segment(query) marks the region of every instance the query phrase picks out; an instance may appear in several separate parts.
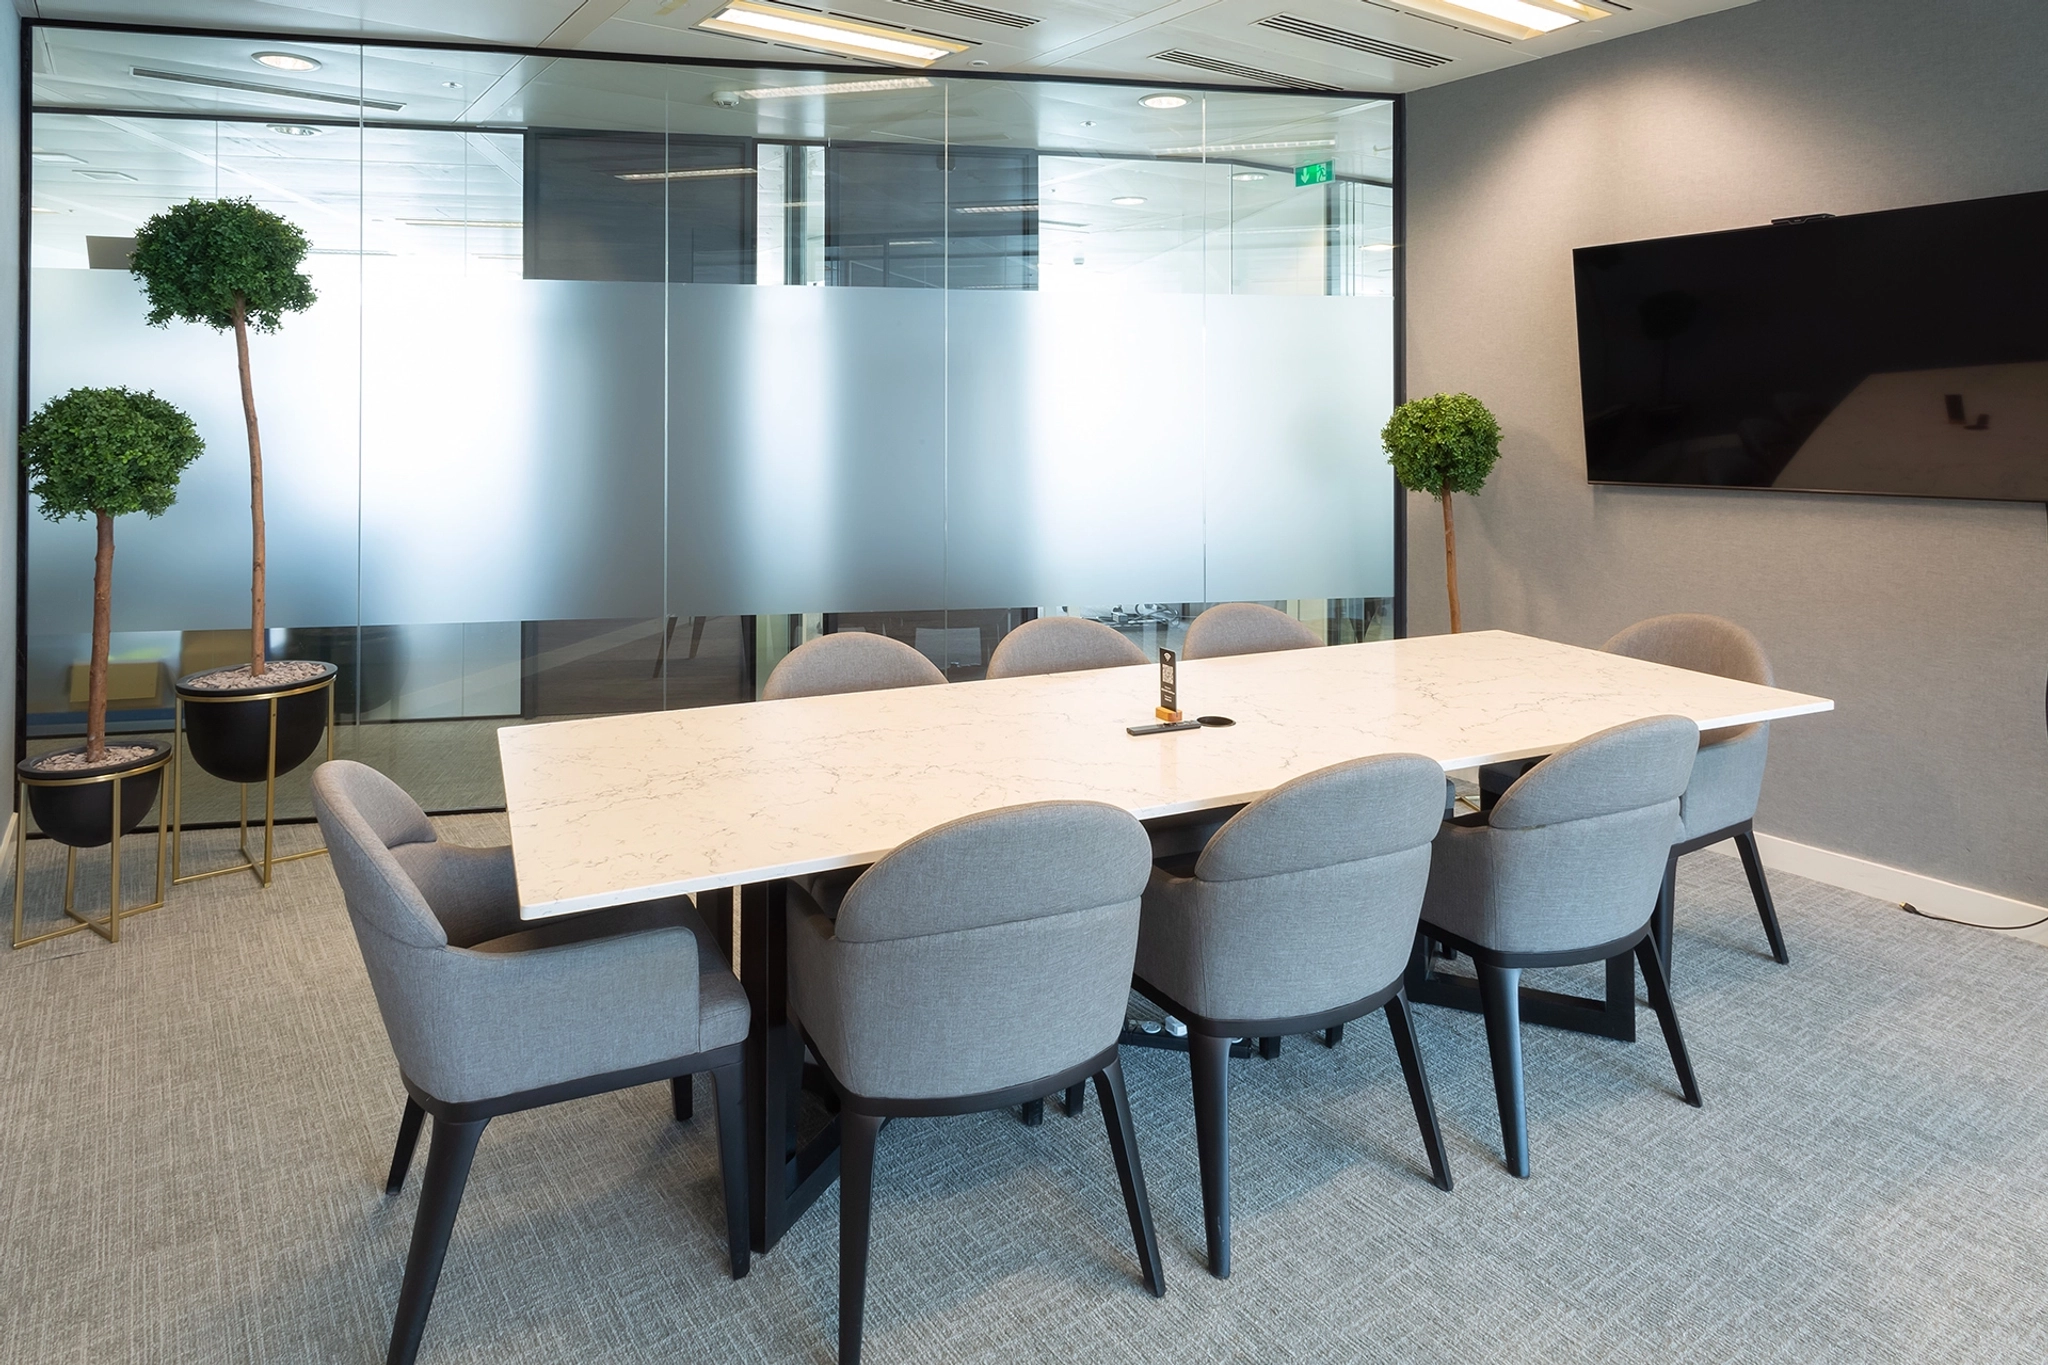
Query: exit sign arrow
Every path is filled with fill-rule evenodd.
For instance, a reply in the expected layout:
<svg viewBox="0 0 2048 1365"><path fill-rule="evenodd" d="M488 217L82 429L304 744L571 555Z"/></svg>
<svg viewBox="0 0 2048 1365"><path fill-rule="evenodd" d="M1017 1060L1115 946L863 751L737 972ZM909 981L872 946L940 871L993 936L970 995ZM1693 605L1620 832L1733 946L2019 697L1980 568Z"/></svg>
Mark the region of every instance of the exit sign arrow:
<svg viewBox="0 0 2048 1365"><path fill-rule="evenodd" d="M1326 161L1298 167L1295 172L1295 185L1301 187L1330 183L1334 178L1334 162Z"/></svg>

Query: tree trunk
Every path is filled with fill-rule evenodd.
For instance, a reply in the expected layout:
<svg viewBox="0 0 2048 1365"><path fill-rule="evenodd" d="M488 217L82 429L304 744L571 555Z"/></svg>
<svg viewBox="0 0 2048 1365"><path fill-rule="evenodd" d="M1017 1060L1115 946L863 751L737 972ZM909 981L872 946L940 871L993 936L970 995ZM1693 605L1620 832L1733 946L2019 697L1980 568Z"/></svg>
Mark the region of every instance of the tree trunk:
<svg viewBox="0 0 2048 1365"><path fill-rule="evenodd" d="M1440 498L1443 510L1447 581L1451 633L1458 633L1461 629L1461 618L1455 550L1455 542L1450 485L1445 483Z"/></svg>
<svg viewBox="0 0 2048 1365"><path fill-rule="evenodd" d="M244 297L238 292L235 298L233 315L241 393L247 430L251 476L252 562L251 595L251 676L262 676L265 671L265 576L266 556L261 449L257 415L253 391Z"/></svg>
<svg viewBox="0 0 2048 1365"><path fill-rule="evenodd" d="M97 532L93 601L93 622L89 669L86 757L88 763L98 762L105 754L107 696L110 647L111 579L114 550L113 517L105 512L96 512Z"/></svg>

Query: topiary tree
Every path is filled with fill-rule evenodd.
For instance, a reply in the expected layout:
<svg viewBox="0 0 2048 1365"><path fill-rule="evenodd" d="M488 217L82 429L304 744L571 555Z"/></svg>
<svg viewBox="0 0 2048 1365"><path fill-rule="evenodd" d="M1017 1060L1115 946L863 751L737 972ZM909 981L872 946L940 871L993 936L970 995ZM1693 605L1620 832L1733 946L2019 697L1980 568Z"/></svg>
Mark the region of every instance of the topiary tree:
<svg viewBox="0 0 2048 1365"><path fill-rule="evenodd" d="M95 763L104 758L115 517L140 512L157 518L174 503L181 473L204 449L192 420L178 408L152 394L117 388L76 388L42 406L21 434L20 445L32 492L46 518L56 522L91 515L97 526L87 723L86 762Z"/></svg>
<svg viewBox="0 0 2048 1365"><path fill-rule="evenodd" d="M147 322L162 327L174 318L234 332L250 459L252 535L251 625L251 675L262 676L265 664L265 576L266 560L261 447L250 365L248 331L276 332L285 313L303 311L316 301L315 290L298 268L308 249L308 239L296 225L247 199L193 200L150 218L138 232L129 268L144 284L150 306Z"/></svg>
<svg viewBox="0 0 2048 1365"><path fill-rule="evenodd" d="M1451 495L1457 493L1479 494L1500 454L1501 429L1493 414L1477 399L1466 393L1438 394L1406 402L1395 409L1383 430L1382 441L1398 481L1409 490L1436 497L1442 504L1451 631L1458 632L1461 626Z"/></svg>

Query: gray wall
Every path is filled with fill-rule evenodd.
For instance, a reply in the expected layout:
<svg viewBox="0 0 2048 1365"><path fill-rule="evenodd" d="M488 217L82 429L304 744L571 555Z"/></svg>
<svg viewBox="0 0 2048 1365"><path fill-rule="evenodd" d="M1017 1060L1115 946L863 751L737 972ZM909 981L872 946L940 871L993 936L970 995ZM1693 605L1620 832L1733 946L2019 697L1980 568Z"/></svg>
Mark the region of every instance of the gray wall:
<svg viewBox="0 0 2048 1365"><path fill-rule="evenodd" d="M1769 833L2038 903L2048 903L2048 727L2048 519L2042 507L1828 496L1590 488L1584 478L1570 254L1575 246L1737 227L1804 212L1847 213L2048 188L2048 35L2040 0L1762 0L1755 4L1413 95L1407 115L1409 394L1467 389L1493 405L1505 428L1504 455L1485 494L1456 504L1465 628L1505 628L1590 645L1647 614L1696 609L1737 618L1759 634L1786 686L1835 697L1836 714L1779 725L1759 826ZM1432 501L1410 499L1411 628L1418 634L1446 629L1440 514Z"/></svg>

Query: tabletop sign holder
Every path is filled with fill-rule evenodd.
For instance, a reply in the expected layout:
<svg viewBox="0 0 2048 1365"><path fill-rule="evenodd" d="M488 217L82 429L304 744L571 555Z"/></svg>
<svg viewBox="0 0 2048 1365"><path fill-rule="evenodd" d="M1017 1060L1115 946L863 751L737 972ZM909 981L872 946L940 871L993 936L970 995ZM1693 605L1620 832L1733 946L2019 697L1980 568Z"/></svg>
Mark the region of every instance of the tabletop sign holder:
<svg viewBox="0 0 2048 1365"><path fill-rule="evenodd" d="M1173 650L1163 648L1159 651L1160 687L1160 700L1154 714L1160 721L1173 724L1182 722L1184 713L1178 708L1177 695L1177 654Z"/></svg>

